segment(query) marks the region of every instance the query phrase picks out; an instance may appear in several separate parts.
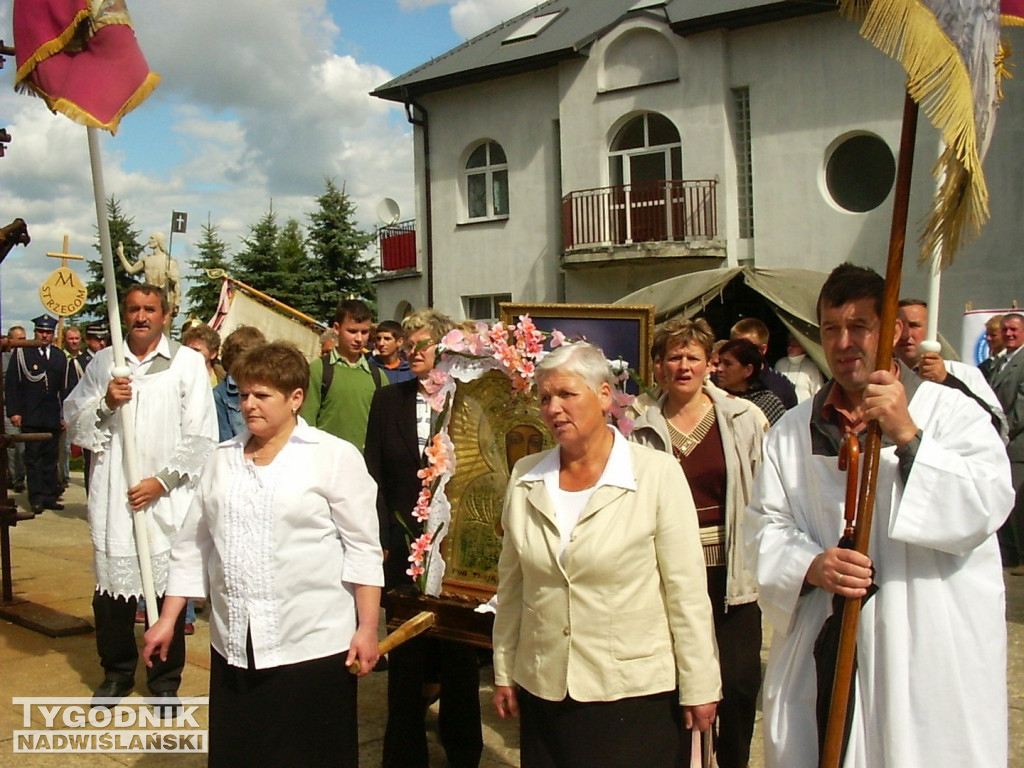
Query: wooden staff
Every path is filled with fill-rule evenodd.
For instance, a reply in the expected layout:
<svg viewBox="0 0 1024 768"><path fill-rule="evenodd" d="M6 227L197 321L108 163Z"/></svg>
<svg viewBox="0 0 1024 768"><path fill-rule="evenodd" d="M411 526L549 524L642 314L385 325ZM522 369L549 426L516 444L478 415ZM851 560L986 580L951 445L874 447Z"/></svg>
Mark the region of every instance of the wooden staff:
<svg viewBox="0 0 1024 768"><path fill-rule="evenodd" d="M897 316L909 204L909 196L917 127L918 105L907 93L905 99L890 238L875 370L890 370L892 365L894 336ZM856 639L862 598L847 598L845 602L825 741L822 749L821 768L839 768L843 755L844 732L856 653ZM877 420L869 423L865 445L865 457L857 508L854 550L867 555L871 530L879 468L882 433Z"/></svg>
<svg viewBox="0 0 1024 768"><path fill-rule="evenodd" d="M381 641L378 646L378 653L382 656L400 645L425 631L435 624L436 614L430 611L423 611L405 622ZM357 658L348 668L351 674L358 674L362 668Z"/></svg>
<svg viewBox="0 0 1024 768"><path fill-rule="evenodd" d="M131 371L126 362L120 330L121 326L106 203L98 129L87 126L87 132L104 277L114 367L110 374L114 377L131 377ZM147 506L132 512L134 534L149 627L155 624L159 616L151 556ZM135 427L135 408L136 398L134 393L132 399L120 406L118 411L123 449L124 472L128 489L133 487L141 481Z"/></svg>

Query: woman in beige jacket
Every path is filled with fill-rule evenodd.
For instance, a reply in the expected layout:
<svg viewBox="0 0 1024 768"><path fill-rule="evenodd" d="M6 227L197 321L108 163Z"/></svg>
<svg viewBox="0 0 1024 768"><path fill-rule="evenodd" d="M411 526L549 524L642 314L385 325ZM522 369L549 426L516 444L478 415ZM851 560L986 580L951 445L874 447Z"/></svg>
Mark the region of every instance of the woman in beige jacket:
<svg viewBox="0 0 1024 768"><path fill-rule="evenodd" d="M695 509L680 465L664 453L630 443L606 423L612 400L611 373L602 351L586 343L578 343L556 349L538 365L536 376L542 415L559 447L519 461L510 480L503 515L504 540L499 564L498 611L494 628L495 705L501 717L521 716L521 760L524 768L592 766L633 768L676 765L680 723L705 730L711 726L720 694L720 678Z"/></svg>
<svg viewBox="0 0 1024 768"><path fill-rule="evenodd" d="M696 504L707 571L707 581L714 612L716 638L721 659L724 696L718 707L715 746L719 768L743 768L748 765L760 680L761 615L757 603L756 580L744 561L742 526L755 474L761 462L764 425L760 412L751 403L703 383L714 338L712 330L704 320L667 321L656 333L651 353L663 395L637 418L631 439L671 455L684 470Z"/></svg>

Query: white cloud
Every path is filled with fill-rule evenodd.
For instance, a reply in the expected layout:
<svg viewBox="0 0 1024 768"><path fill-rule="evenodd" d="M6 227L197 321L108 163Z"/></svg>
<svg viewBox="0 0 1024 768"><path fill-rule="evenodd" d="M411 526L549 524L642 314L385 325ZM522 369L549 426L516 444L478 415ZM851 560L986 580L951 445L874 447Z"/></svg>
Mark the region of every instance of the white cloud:
<svg viewBox="0 0 1024 768"><path fill-rule="evenodd" d="M401 8L411 10L429 7L446 3L452 6L449 13L454 30L464 39L472 37L539 4L543 0L398 0Z"/></svg>
<svg viewBox="0 0 1024 768"><path fill-rule="evenodd" d="M453 26L457 33L465 39L472 37L539 4L536 0L456 0L450 12Z"/></svg>
<svg viewBox="0 0 1024 768"><path fill-rule="evenodd" d="M189 234L174 238L174 254L184 269L208 215L232 250L272 202L281 223L294 216L304 225L327 176L344 185L357 206L360 225L373 227L377 202L385 196L398 199L404 210L412 212L412 143L401 107L368 96L370 90L394 77L384 68L332 52L338 29L322 0L299 0L283 5L275 0L247 0L243 14L236 3L177 0L172 14L165 4L135 2L131 7L139 39L151 67L162 75L162 85L136 115L128 115L117 138L102 140L107 196L115 195L144 235L154 229L167 230L171 210L190 211ZM70 234L72 251L94 257L95 216L85 130L63 117L50 115L40 101L11 93L14 63L11 59L0 75L0 122L15 138L0 164L0 182L4 191L0 225L19 215L28 221L34 243L28 249L16 248L3 265L3 324L22 321L41 312L35 288L59 262L45 257L45 252L59 250L64 233ZM171 153L170 161L153 162L167 171L128 170L146 165L129 155L128 133L135 140L155 113L167 121L154 153ZM0 30L10 30L10 5L0 3Z"/></svg>

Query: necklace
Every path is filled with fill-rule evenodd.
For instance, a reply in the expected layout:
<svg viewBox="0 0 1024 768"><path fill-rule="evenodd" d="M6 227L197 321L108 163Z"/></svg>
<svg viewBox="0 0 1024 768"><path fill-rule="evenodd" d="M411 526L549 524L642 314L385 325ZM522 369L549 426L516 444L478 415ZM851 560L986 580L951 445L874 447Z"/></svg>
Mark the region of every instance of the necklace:
<svg viewBox="0 0 1024 768"><path fill-rule="evenodd" d="M715 420L714 410L710 408L711 403L707 402L704 407L705 413L698 423L688 432L682 430L675 426L670 420L666 420L669 430L669 435L672 446L684 456L688 456L705 438L713 425Z"/></svg>
<svg viewBox="0 0 1024 768"><path fill-rule="evenodd" d="M254 463L258 461L264 461L269 463L271 461L280 453L281 448L275 448L268 443L261 448L264 450L269 450L269 453L261 455L257 452L261 449L256 449L250 454L250 458Z"/></svg>

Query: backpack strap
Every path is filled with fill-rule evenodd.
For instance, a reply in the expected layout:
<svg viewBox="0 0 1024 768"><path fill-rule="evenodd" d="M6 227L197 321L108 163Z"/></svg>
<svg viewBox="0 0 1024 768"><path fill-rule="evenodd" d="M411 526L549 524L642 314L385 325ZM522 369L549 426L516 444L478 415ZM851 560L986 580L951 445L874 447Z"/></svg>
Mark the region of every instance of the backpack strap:
<svg viewBox="0 0 1024 768"><path fill-rule="evenodd" d="M380 367L375 364L373 360L367 357L367 360L371 375L375 385L375 389L383 387Z"/></svg>
<svg viewBox="0 0 1024 768"><path fill-rule="evenodd" d="M332 382L334 374L334 366L329 363L330 353L326 353L320 358L323 365L323 370L321 388L321 407L326 398ZM383 386L381 374L379 368L374 364L372 360L367 359L369 369L376 388L379 388Z"/></svg>
<svg viewBox="0 0 1024 768"><path fill-rule="evenodd" d="M320 394L321 409L325 400L333 379L334 373L334 367L329 363L330 356L329 352L321 356L322 368L322 380Z"/></svg>

